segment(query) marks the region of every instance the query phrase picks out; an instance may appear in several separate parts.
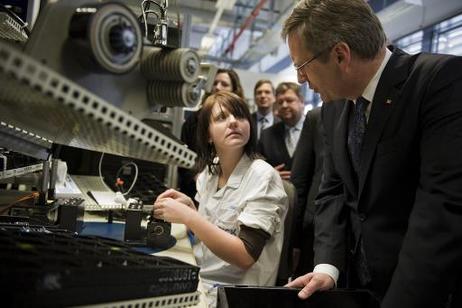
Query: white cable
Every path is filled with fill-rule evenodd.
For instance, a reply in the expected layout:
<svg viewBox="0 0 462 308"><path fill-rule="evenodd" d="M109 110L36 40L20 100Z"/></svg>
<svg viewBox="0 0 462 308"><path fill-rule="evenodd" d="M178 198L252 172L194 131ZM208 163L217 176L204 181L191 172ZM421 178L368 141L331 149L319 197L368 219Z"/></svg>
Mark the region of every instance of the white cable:
<svg viewBox="0 0 462 308"><path fill-rule="evenodd" d="M124 196L130 193L134 186L135 186L138 176L138 166L133 162L129 162L121 166L117 172L118 175L120 171L120 170L130 165L133 165L135 169L135 174L131 185L128 190L124 193L123 194Z"/></svg>
<svg viewBox="0 0 462 308"><path fill-rule="evenodd" d="M120 170L130 165L133 165L135 169L135 173L134 178L131 185L127 191L128 192L123 193L124 196L130 193L131 191L134 187L137 181L138 175L138 166L133 162L129 162L121 166L117 172L118 175L120 171ZM99 175L100 179L103 184L108 190L113 191L110 187L106 184L102 175L102 164L103 158L105 153L103 152L101 155L98 166Z"/></svg>
<svg viewBox="0 0 462 308"><path fill-rule="evenodd" d="M105 153L103 152L102 151L98 166L99 175L100 179L103 184L108 190L113 192L113 190L106 184L102 175L102 164L103 158Z"/></svg>

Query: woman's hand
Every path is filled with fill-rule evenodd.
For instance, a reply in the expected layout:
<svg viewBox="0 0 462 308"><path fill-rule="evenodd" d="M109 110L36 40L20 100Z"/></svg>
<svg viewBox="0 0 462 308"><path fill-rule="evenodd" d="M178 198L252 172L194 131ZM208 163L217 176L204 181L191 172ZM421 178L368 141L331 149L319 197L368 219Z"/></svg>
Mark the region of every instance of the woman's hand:
<svg viewBox="0 0 462 308"><path fill-rule="evenodd" d="M197 211L184 203L169 197L159 199L159 197L154 204L153 213L155 218L164 220L173 223L179 223L183 224L188 225L189 221L198 215Z"/></svg>
<svg viewBox="0 0 462 308"><path fill-rule="evenodd" d="M156 202L156 203L161 200L166 198L170 198L186 205L195 210L197 210L197 209L194 203L191 198L184 194L174 189L168 189L157 197Z"/></svg>

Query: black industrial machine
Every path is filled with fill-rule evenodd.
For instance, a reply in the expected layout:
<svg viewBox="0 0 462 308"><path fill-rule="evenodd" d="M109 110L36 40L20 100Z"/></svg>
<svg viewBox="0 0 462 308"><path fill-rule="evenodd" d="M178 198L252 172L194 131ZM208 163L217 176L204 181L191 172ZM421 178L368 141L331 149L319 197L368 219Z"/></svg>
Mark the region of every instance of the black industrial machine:
<svg viewBox="0 0 462 308"><path fill-rule="evenodd" d="M19 290L27 275L29 292L24 297L12 295L13 304L27 306L47 297L46 306L52 306L53 299L63 299L59 303L73 305L109 302L111 297L88 291L98 285L84 286L88 279L101 282L99 274L111 272L110 280L118 280L131 272L130 280L137 281L135 272L142 276L144 285L131 288L131 292L118 292L119 284L104 294L117 294L112 298L119 301L152 296L163 297L164 303L176 303L180 298L173 298L171 290L189 294L182 297L181 304L198 302L198 296L194 292L197 285L197 269L178 261L154 259L134 254L128 242L135 238L151 244L171 245L168 223L153 221L146 227L140 227L145 216L142 199L153 201L156 195L175 182L175 167L192 168L196 155L177 139L184 107L196 107L203 90L210 90L216 68L202 63L194 50L180 47L181 32L177 23L168 16L168 1L143 0L135 7L127 6L126 1L84 0L60 1L3 1L0 7L0 225L2 260L0 284L3 290ZM121 211L128 215L127 243L115 241L108 244L101 239L81 236L83 211ZM76 152L78 157L64 157L71 163L89 155L86 151L97 154L96 175L69 177L58 159L67 147L85 152ZM145 186L156 186L147 194L131 184L131 194L124 195L126 186L113 185L103 169L113 165L115 157L120 157L120 182L147 178ZM88 193L113 193L118 187L124 196L121 203L107 207L95 205ZM157 170L151 177L143 171L125 174L127 162ZM171 273L179 276L173 289L166 284ZM147 265L155 275L142 274L143 265ZM85 281L71 276L76 272L85 274ZM123 251L114 259L104 254L117 251ZM69 191L58 191L57 183L63 184ZM57 251L69 257L55 259ZM139 198L140 204L134 204L128 197ZM27 11L27 21L23 21L21 10ZM81 161L94 165L94 158ZM72 191L73 187L80 188L80 193ZM84 293L92 295L82 301ZM87 260L74 262L73 257Z"/></svg>

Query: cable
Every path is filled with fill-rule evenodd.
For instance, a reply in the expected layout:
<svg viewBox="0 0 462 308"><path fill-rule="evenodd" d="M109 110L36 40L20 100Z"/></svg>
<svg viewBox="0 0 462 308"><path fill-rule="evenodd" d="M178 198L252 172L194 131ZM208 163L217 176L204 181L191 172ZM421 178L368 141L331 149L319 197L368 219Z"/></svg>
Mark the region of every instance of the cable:
<svg viewBox="0 0 462 308"><path fill-rule="evenodd" d="M116 178L119 178L120 171L124 168L130 165L134 166L135 170L135 174L132 183L129 188L125 193L123 191L122 193L124 196L130 193L137 181L138 175L138 166L133 162L128 162L120 167L118 171L117 170Z"/></svg>
<svg viewBox="0 0 462 308"><path fill-rule="evenodd" d="M121 170L126 167L130 165L133 165L135 169L135 174L132 183L127 191L128 192L123 193L124 196L130 193L131 191L134 187L137 181L139 172L138 170L138 166L133 162L128 162L120 167L118 171L117 170L116 178L118 177ZM99 177L104 186L110 191L114 191L106 184L102 175L102 163L105 152L102 152L99 162L98 167Z"/></svg>
<svg viewBox="0 0 462 308"><path fill-rule="evenodd" d="M12 18L17 22L20 24L22 31L23 29L28 37L29 37L31 33L31 32L28 27L28 23L24 21L15 13L9 8L5 5L2 4L0 7L0 11L4 11L5 12Z"/></svg>
<svg viewBox="0 0 462 308"><path fill-rule="evenodd" d="M103 152L102 151L98 166L99 176L100 179L103 184L108 190L113 192L113 190L106 184L102 175L102 164L103 158L105 153Z"/></svg>
<svg viewBox="0 0 462 308"><path fill-rule="evenodd" d="M31 199L35 202L39 196L39 193L37 192L32 192L32 193L23 197L22 197L15 201L0 209L0 215L2 215L8 211L10 209L16 205L20 206L17 204Z"/></svg>
<svg viewBox="0 0 462 308"><path fill-rule="evenodd" d="M145 38L148 38L148 27L147 16L148 14L152 14L156 15L157 19L162 19L165 17L165 13L166 9L163 6L156 2L152 0L143 0L141 4L141 8L143 19L145 30ZM159 8L161 12L161 16L155 11L154 10L150 10L150 5L151 3L156 4Z"/></svg>

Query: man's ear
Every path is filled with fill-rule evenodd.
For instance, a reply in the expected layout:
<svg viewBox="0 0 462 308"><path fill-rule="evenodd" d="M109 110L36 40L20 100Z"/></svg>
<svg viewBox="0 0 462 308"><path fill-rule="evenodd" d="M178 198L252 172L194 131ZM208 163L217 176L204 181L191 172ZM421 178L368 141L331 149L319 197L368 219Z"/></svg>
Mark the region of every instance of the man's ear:
<svg viewBox="0 0 462 308"><path fill-rule="evenodd" d="M338 65L345 69L348 69L351 61L351 50L346 42L339 42L333 47L334 59Z"/></svg>

